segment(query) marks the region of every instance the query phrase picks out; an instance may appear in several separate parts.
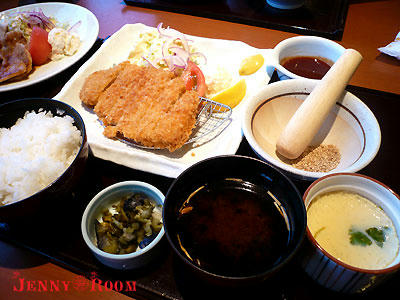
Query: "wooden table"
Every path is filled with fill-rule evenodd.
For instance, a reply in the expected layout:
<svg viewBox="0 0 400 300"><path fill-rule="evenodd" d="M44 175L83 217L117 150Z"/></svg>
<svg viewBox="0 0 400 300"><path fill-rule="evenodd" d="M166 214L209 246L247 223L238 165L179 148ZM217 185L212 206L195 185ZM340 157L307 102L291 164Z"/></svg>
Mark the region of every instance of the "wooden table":
<svg viewBox="0 0 400 300"><path fill-rule="evenodd" d="M380 53L377 48L384 46L393 41L400 28L399 22L400 16L400 0L388 0L386 1L350 1L343 38L339 43L348 48L353 48L361 52L364 59L351 81L351 85L400 95L400 61ZM124 5L120 0L97 1L93 0L72 1L91 10L98 18L100 25L99 37L104 38L112 34L126 23L143 23L150 26L155 26L161 22L188 34L212 38L235 40L240 40L252 46L260 48L272 48L282 40L296 35L295 34L245 25L191 16ZM53 280L72 282L79 280L86 280L71 272L46 258L26 249L22 249L4 241L0 241L0 299L52 299L56 296L60 299L96 299L100 297L104 299L132 299L114 291L87 290L82 292L72 288L56 293L38 291L38 281ZM31 280L31 291L17 292L21 278L26 282ZM0 11L18 6L18 1L0 1ZM55 90L44 95L55 95Z"/></svg>

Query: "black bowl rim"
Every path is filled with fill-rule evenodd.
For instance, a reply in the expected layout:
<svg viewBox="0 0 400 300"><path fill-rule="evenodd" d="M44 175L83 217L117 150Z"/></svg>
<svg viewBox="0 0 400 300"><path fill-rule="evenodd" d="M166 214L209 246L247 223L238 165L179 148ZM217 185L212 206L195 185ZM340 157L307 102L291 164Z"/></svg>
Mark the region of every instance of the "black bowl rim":
<svg viewBox="0 0 400 300"><path fill-rule="evenodd" d="M48 103L56 103L57 106L61 105L60 109L64 109L67 108L75 113L76 113L76 117L70 115L75 121L81 123L82 131L81 130L82 135L81 144L79 150L76 155L74 159L68 167L54 180L45 187L33 194L27 197L14 202L10 203L0 206L0 207L10 207L14 206L23 201L36 197L50 188L56 182L73 166L83 150L87 142L87 138L85 125L83 120L81 116L75 108L64 102L55 99L49 98L31 97L33 98L25 98L13 100L0 104L0 109L7 105L13 104L17 102L40 101L44 101ZM40 104L40 102L37 103Z"/></svg>
<svg viewBox="0 0 400 300"><path fill-rule="evenodd" d="M162 215L163 215L163 221L165 234L169 243L175 252L185 263L199 272L207 275L213 278L238 282L241 281L251 281L258 278L263 278L270 274L271 274L283 267L291 260L298 251L305 237L307 225L307 218L306 211L302 196L297 188L290 178L277 168L269 163L256 158L241 155L237 155L221 155L207 158L192 165L183 171L173 182L170 186L165 196ZM304 220L303 228L301 228L301 237L289 255L287 256L281 261L270 269L261 273L252 275L239 277L237 276L229 276L217 274L208 271L200 268L194 264L183 255L179 251L175 246L170 235L166 225L164 216L169 194L175 184L179 179L198 165L205 163L211 160L220 159L231 158L249 159L270 167L283 177L289 185L293 188L299 199L302 210L301 212Z"/></svg>

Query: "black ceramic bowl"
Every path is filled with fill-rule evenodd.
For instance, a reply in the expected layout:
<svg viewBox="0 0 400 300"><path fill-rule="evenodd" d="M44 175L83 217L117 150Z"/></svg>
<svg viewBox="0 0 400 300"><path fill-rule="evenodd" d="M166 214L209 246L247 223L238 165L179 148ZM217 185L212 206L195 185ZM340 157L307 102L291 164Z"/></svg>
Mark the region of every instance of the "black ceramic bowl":
<svg viewBox="0 0 400 300"><path fill-rule="evenodd" d="M49 110L55 116L61 116L70 115L74 120L74 125L81 133L82 139L80 148L75 158L69 167L56 179L45 188L26 198L0 207L0 222L10 223L17 222L21 222L30 217L35 216L38 212L46 210L50 208L54 210L58 205L67 207L66 203L60 203L64 196L68 195L76 185L84 170L88 156L88 146L85 126L83 120L77 111L67 104L63 102L51 99L41 98L29 98L8 102L0 105L0 128L9 128L14 125L19 118L23 118L27 111L33 111L37 112L41 110L48 112Z"/></svg>
<svg viewBox="0 0 400 300"><path fill-rule="evenodd" d="M204 160L190 167L178 176L171 186L166 195L163 211L163 219L165 232L168 240L177 255L191 274L209 284L214 284L218 286L244 286L258 283L274 276L291 260L299 248L305 234L306 226L306 213L302 198L296 187L288 178L275 168L268 164L259 160L247 157L233 155L216 157ZM238 225L223 221L236 214L235 209L247 212L243 205L249 198L243 197L244 201L240 202L229 200L242 192L249 193L265 204L269 201L271 205L285 221L286 234L281 236L275 234L278 230L259 219L257 213L246 218ZM218 264L231 249L226 250L227 242L235 239L224 238L222 243L216 242L219 246L215 247L215 240L207 239L206 247L196 248L200 245L204 246L204 236L214 235L213 229L220 233L236 234L238 241L256 241L247 249L247 243L239 243L244 250L236 253L244 253L255 250L254 256L267 259L270 254L271 261L267 263L263 262L259 264L251 258L245 261L246 267L238 271L233 268L226 272ZM195 222L191 219L194 211L204 210L199 203L215 203L217 198L195 198L200 187L205 186L209 189L220 189L221 183L233 184L233 193L228 191L228 201L229 205L219 207L214 212L230 211L228 215L217 219L209 218L212 210L206 212L202 217L208 224L192 227ZM269 232L271 239L270 244L274 246L279 244L278 239L283 238L284 246L277 251L263 251L269 247L258 247L259 239L248 239L248 232L255 229L258 233L254 236L263 235L267 232L269 228L273 228ZM214 249L222 250L214 259L208 260L214 255ZM206 233L192 235L192 232L202 231ZM223 230L217 226L223 226L228 227ZM280 257L272 259L278 252ZM196 263L200 254L200 263ZM187 224L181 222L186 218ZM212 262L218 265L215 269ZM231 267L229 263L222 265ZM259 210L267 213L263 208ZM247 225L243 227L245 219ZM204 257L207 262L201 261ZM249 207L248 211L255 208ZM257 205L255 211L259 211Z"/></svg>

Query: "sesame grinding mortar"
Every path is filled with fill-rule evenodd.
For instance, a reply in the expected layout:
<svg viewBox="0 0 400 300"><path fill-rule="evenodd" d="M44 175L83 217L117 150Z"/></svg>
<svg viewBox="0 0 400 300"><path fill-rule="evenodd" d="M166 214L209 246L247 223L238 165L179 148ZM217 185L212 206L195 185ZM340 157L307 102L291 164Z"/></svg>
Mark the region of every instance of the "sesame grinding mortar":
<svg viewBox="0 0 400 300"><path fill-rule="evenodd" d="M369 164L378 152L381 141L381 134L379 125L372 111L358 98L349 92L344 91L338 97L325 118L321 126L309 144L321 148L321 158L317 157L315 164L317 168L335 161L327 161L323 159L331 149L330 144L339 151L340 156L335 167L329 170L317 171L306 170L296 167L292 161L281 155L276 150L277 141L282 132L296 111L314 89L318 81L313 81L306 79L290 79L269 84L252 96L247 103L243 116L242 126L244 135L255 153L262 159L272 164L280 169L293 179L306 180L312 181L328 174L342 172L352 173L360 170Z"/></svg>

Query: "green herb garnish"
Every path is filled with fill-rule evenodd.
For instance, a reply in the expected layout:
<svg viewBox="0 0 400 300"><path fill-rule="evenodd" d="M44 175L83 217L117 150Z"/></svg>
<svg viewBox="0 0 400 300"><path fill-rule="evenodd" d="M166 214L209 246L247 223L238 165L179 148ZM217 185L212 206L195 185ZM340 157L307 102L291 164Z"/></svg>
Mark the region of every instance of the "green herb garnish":
<svg viewBox="0 0 400 300"><path fill-rule="evenodd" d="M374 227L369 228L364 232L359 231L352 229L349 230L350 239L350 243L354 245L368 246L372 244L371 238L381 249L386 239L385 232L386 231L390 228L386 226L381 229Z"/></svg>
<svg viewBox="0 0 400 300"><path fill-rule="evenodd" d="M382 248L386 238L385 239L385 234L383 230L375 227L371 227L366 230L366 233L375 241L378 246ZM388 227L383 228L386 229L388 229Z"/></svg>
<svg viewBox="0 0 400 300"><path fill-rule="evenodd" d="M314 234L314 237L316 240L317 236L318 234L319 236L319 232L320 233L325 229L327 228L325 226L317 230Z"/></svg>
<svg viewBox="0 0 400 300"><path fill-rule="evenodd" d="M368 237L368 236L363 233L359 231L355 231L352 229L349 230L350 238L350 243L354 245L367 246L371 245L372 243L372 242Z"/></svg>

